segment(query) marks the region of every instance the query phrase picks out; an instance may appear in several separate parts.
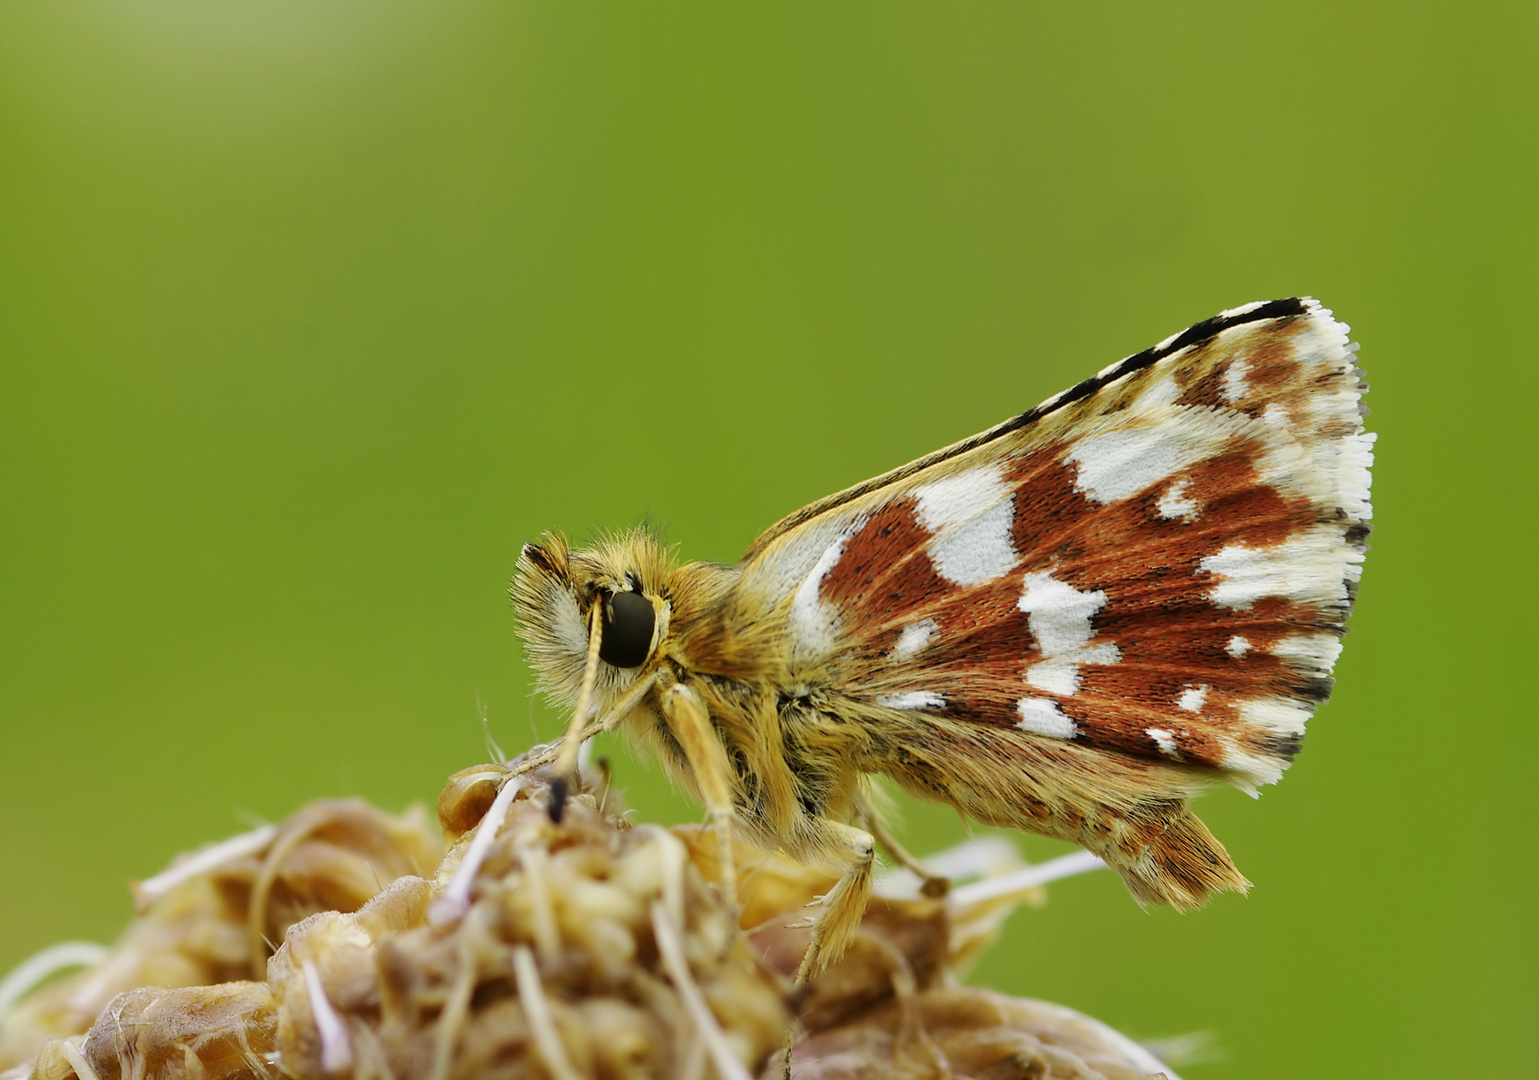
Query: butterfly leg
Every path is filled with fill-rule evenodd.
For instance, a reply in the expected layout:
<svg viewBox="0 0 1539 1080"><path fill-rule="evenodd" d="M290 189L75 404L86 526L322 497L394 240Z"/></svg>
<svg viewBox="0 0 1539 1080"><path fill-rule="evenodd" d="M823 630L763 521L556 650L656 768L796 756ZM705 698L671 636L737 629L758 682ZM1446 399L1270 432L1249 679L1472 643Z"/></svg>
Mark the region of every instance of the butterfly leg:
<svg viewBox="0 0 1539 1080"><path fill-rule="evenodd" d="M935 873L909 852L894 838L869 800L861 799L857 801L857 814L868 831L894 861L920 878L922 895L932 898L944 897L950 888L950 880Z"/></svg>
<svg viewBox="0 0 1539 1080"><path fill-rule="evenodd" d="M867 831L822 818L811 818L807 823L813 832L813 847L842 855L848 861L846 870L834 886L822 899L820 910L812 925L812 939L795 978L796 986L802 986L820 974L841 957L857 933L871 894L876 839Z"/></svg>
<svg viewBox="0 0 1539 1080"><path fill-rule="evenodd" d="M733 841L736 812L732 797L731 770L724 746L713 730L708 709L698 694L688 686L675 680L671 674L660 673L658 678L661 710L670 730L681 746L715 827L719 848L722 893L735 908L737 896Z"/></svg>
<svg viewBox="0 0 1539 1080"><path fill-rule="evenodd" d="M812 939L795 976L795 985L800 988L819 975L842 956L857 933L870 897L875 853L875 838L861 829L820 818L806 819L803 835L814 849L844 854L850 861L843 875L821 901L821 909L812 923ZM782 1053L781 1079L790 1080L793 1051L799 1027L793 1024L787 1034Z"/></svg>
<svg viewBox="0 0 1539 1080"><path fill-rule="evenodd" d="M876 861L876 839L868 832L821 817L812 817L803 822L802 836L811 848L845 855L851 863L833 887L823 896L822 909L813 920L813 938L796 973L796 987L805 986L839 960L853 941L871 896L871 869ZM780 1080L791 1080L791 1052L796 1045L798 1025L792 1025L780 1054Z"/></svg>

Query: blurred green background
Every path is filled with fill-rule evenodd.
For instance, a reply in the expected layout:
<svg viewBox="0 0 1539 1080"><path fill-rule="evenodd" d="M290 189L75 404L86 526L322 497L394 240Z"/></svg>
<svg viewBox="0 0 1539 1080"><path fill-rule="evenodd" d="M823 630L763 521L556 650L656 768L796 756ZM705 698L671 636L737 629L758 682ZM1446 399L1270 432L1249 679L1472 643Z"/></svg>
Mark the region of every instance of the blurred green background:
<svg viewBox="0 0 1539 1080"><path fill-rule="evenodd" d="M1534 339L1539 8L1529 4L628 4L290 0L263 4L75 1L0 6L0 882L0 970L56 938L111 939L130 912L125 881L154 873L175 853L323 795L359 794L393 808L434 797L448 772L486 757L480 718L513 751L562 720L534 702L503 590L520 543L553 526L579 536L653 515L689 557L733 561L760 528L807 501L995 422L1194 321L1247 300L1310 292L1352 324L1375 390L1377 532L1338 685L1292 774L1259 802L1216 791L1202 809L1257 888L1190 916L1140 911L1110 874L1063 883L1045 910L1018 914L976 980L1079 1007L1140 1037L1212 1030L1228 1061L1186 1068L1188 1076L1516 1075L1529 1070L1536 999L1536 724L1519 680L1533 643ZM631 803L652 817L697 818L646 765L620 761ZM905 833L921 851L962 835L951 814L911 810Z"/></svg>

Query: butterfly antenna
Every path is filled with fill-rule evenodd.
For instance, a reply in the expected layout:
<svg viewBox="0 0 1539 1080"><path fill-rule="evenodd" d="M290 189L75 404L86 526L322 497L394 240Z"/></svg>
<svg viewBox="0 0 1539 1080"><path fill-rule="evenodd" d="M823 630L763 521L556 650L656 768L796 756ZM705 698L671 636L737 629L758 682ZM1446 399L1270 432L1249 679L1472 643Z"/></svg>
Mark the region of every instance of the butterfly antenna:
<svg viewBox="0 0 1539 1080"><path fill-rule="evenodd" d="M597 600L594 604L590 621L589 643L583 677L575 709L562 743L561 751L555 766L556 778L552 784L548 810L551 820L557 824L561 821L566 799L577 778L578 756L582 741L580 735L585 725L597 677L602 633L602 600Z"/></svg>

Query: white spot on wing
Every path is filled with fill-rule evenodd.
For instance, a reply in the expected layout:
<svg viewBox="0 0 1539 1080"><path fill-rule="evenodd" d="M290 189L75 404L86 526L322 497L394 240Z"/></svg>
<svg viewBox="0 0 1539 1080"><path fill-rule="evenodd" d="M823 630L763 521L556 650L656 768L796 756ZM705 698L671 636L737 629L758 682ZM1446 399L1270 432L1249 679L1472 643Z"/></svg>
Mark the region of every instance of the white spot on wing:
<svg viewBox="0 0 1539 1080"><path fill-rule="evenodd" d="M1111 665L1122 659L1117 646L1109 642L1089 645L1094 633L1093 616L1108 600L1104 591L1080 591L1052 577L1050 573L1032 572L1023 576L1024 591L1016 606L1028 615L1028 622L1042 659L1028 667L1025 678L1027 683L1037 689L1069 697L1078 690L1081 664Z"/></svg>
<svg viewBox="0 0 1539 1080"><path fill-rule="evenodd" d="M932 618L926 618L904 627L890 655L893 660L905 660L915 655L927 645L939 628L937 621Z"/></svg>
<svg viewBox="0 0 1539 1080"><path fill-rule="evenodd" d="M1246 379L1252 364L1244 357L1238 357L1229 364L1224 373L1222 383L1222 395L1228 402L1237 402L1247 394L1250 389Z"/></svg>
<svg viewBox="0 0 1539 1080"><path fill-rule="evenodd" d="M1221 607L1245 609L1262 597L1273 596L1304 603L1346 603L1345 579L1350 564L1361 563L1362 554L1344 543L1338 526L1320 525L1298 533L1279 544L1257 548L1235 543L1201 560L1200 569L1219 579L1208 595Z"/></svg>
<svg viewBox="0 0 1539 1080"><path fill-rule="evenodd" d="M1010 533L1013 517L1011 491L997 465L974 468L914 489L920 523L935 534L927 548L938 573L955 584L972 586L994 581L1016 567L1017 560Z"/></svg>
<svg viewBox="0 0 1539 1080"><path fill-rule="evenodd" d="M835 620L837 613L822 601L818 594L822 580L838 561L848 541L863 523L863 519L858 519L844 529L825 549L812 569L798 587L793 597L789 622L792 634L799 651L812 655L823 655L832 650L835 643Z"/></svg>
<svg viewBox="0 0 1539 1080"><path fill-rule="evenodd" d="M1283 658L1308 661L1325 672L1332 670L1342 650L1342 644L1334 634L1309 634L1289 637L1279 640L1268 650L1271 655Z"/></svg>
<svg viewBox="0 0 1539 1080"><path fill-rule="evenodd" d="M987 505L1006 497L1009 493L998 466L988 465L954 474L916 488L913 493L919 504L921 522L928 528L935 530L964 520L976 514Z"/></svg>
<svg viewBox="0 0 1539 1080"><path fill-rule="evenodd" d="M937 709L943 707L945 703L942 695L933 691L913 691L889 695L880 696L875 700L879 706L900 710L914 710Z"/></svg>
<svg viewBox="0 0 1539 1080"><path fill-rule="evenodd" d="M1128 498L1170 477L1209 454L1209 447L1192 441L1180 428L1173 425L1156 424L1149 426L1114 430L1087 436L1079 440L1065 459L1066 464L1078 464L1076 488L1093 500L1105 504Z"/></svg>
<svg viewBox="0 0 1539 1080"><path fill-rule="evenodd" d="M1028 614L1030 626L1043 653L1049 656L1067 654L1086 645L1093 634L1091 622L1095 613L1107 602L1105 591L1081 591L1052 577L1051 573L1029 572L1023 578L1024 591L1018 603L1019 609Z"/></svg>
<svg viewBox="0 0 1539 1080"><path fill-rule="evenodd" d="M1007 500L990 507L982 513L943 531L929 544L929 551L938 573L955 584L970 586L988 583L1006 575L1016 567L1017 559L1011 542L1010 529L1013 519L1013 505Z"/></svg>
<svg viewBox="0 0 1539 1080"><path fill-rule="evenodd" d="M1231 657L1238 658L1243 657L1251 648L1251 644L1244 636L1236 635L1231 637L1226 645L1225 650Z"/></svg>
<svg viewBox="0 0 1539 1080"><path fill-rule="evenodd" d="M1256 798L1256 785L1275 783L1281 776L1288 763L1286 757L1244 746L1226 737L1219 764L1230 773L1224 778L1234 786ZM1240 703L1238 713L1243 727L1281 737L1297 737L1303 734L1312 709L1308 704L1287 698L1263 698Z"/></svg>
<svg viewBox="0 0 1539 1080"><path fill-rule="evenodd" d="M1179 708L1192 713L1200 713L1210 688L1206 683L1198 686L1185 689L1178 698L1177 703Z"/></svg>
<svg viewBox="0 0 1539 1080"><path fill-rule="evenodd" d="M1018 701L1018 711L1021 719L1017 725L1018 729L1049 737L1066 740L1074 739L1078 731L1073 721L1063 714L1056 703L1050 700L1026 697Z"/></svg>
<svg viewBox="0 0 1539 1080"><path fill-rule="evenodd" d="M1173 376L1167 375L1155 380L1139 394L1132 407L1136 409L1147 409L1167 407L1175 404L1180 395L1181 391Z"/></svg>
<svg viewBox="0 0 1539 1080"><path fill-rule="evenodd" d="M1155 505L1157 510L1164 519L1182 519L1189 523L1193 521L1199 516L1201 508L1198 503L1187 497L1186 493L1190 485L1187 479L1183 478L1175 481L1164 493Z"/></svg>
<svg viewBox="0 0 1539 1080"><path fill-rule="evenodd" d="M1235 744L1226 747L1220 758L1220 767L1230 772L1224 779L1233 786L1254 798L1259 798L1258 785L1276 783L1281 777L1284 763L1275 758L1261 755L1245 750Z"/></svg>
<svg viewBox="0 0 1539 1080"><path fill-rule="evenodd" d="M1155 742L1157 747L1162 754L1175 758L1179 757L1179 751L1172 730L1151 727L1146 729L1146 734Z"/></svg>
<svg viewBox="0 0 1539 1080"><path fill-rule="evenodd" d="M1062 696L1071 696L1077 692L1079 684L1079 668L1075 661L1067 659L1043 661L1032 665L1027 669L1025 677L1026 683L1036 689Z"/></svg>
<svg viewBox="0 0 1539 1080"><path fill-rule="evenodd" d="M1294 700L1282 698L1263 698L1240 703L1239 716L1244 724L1278 735L1302 735L1313 710L1307 705Z"/></svg>
<svg viewBox="0 0 1539 1080"><path fill-rule="evenodd" d="M1370 520L1372 515L1370 499L1370 468L1374 460L1373 447L1377 437L1376 433L1362 433L1342 440L1336 448L1335 470L1340 504L1349 516L1365 521Z"/></svg>

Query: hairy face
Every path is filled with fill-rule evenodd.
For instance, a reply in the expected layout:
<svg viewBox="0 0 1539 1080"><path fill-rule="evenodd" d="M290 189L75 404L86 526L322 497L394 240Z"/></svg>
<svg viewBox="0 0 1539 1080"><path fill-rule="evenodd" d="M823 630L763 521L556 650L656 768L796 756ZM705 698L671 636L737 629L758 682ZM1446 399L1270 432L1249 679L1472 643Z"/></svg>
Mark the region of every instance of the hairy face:
<svg viewBox="0 0 1539 1080"><path fill-rule="evenodd" d="M540 687L558 706L571 707L577 699L595 625L600 635L597 676L591 710L597 714L635 681L657 654L668 628L667 567L665 553L650 534L640 530L620 536L604 539L589 549L572 550L564 539L551 533L523 548L510 588L524 643L540 679Z"/></svg>

